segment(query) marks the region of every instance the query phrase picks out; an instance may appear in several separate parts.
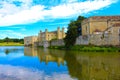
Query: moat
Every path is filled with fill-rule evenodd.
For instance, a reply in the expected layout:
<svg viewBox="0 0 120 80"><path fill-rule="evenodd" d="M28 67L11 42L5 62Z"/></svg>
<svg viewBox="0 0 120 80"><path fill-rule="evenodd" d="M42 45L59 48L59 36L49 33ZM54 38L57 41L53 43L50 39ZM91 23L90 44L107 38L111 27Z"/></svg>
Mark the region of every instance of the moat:
<svg viewBox="0 0 120 80"><path fill-rule="evenodd" d="M116 53L104 52L100 53L90 52L69 51L56 50L48 49L33 48L20 46L4 46L0 47L0 80L120 80L120 53Z"/></svg>

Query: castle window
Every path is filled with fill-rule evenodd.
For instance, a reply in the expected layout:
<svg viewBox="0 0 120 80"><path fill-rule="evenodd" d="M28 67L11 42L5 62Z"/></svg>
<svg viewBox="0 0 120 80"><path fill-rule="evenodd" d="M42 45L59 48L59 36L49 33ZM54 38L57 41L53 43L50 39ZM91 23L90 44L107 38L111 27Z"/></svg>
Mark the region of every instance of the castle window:
<svg viewBox="0 0 120 80"><path fill-rule="evenodd" d="M120 28L119 30L119 42L120 40Z"/></svg>
<svg viewBox="0 0 120 80"><path fill-rule="evenodd" d="M27 42L28 44L28 41Z"/></svg>
<svg viewBox="0 0 120 80"><path fill-rule="evenodd" d="M86 33L87 31L87 25L86 27Z"/></svg>

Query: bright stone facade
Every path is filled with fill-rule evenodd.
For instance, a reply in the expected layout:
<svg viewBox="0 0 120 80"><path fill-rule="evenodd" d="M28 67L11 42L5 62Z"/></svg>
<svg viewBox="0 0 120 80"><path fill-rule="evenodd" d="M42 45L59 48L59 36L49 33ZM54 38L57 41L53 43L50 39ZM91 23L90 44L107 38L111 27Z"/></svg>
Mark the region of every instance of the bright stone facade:
<svg viewBox="0 0 120 80"><path fill-rule="evenodd" d="M47 32L49 31L46 29L45 32L39 31L41 32L37 35L39 36L32 36L24 37L24 45L27 46L31 46L32 45L37 46L41 46L48 47L49 46L49 42L52 40L57 40L58 42L55 41L51 43L55 45L56 43L58 45L58 43L61 43L59 45L61 45L65 44L64 43L63 39L66 35L64 31L64 29L63 27L61 31L59 27L58 28L56 31Z"/></svg>
<svg viewBox="0 0 120 80"><path fill-rule="evenodd" d="M93 16L95 17L91 17L87 19L82 22L82 36L90 36L89 40L89 44L98 45L120 45L120 16Z"/></svg>
<svg viewBox="0 0 120 80"><path fill-rule="evenodd" d="M36 36L27 36L29 37L24 37L24 45L27 46L34 46L34 43L38 41L38 37Z"/></svg>
<svg viewBox="0 0 120 80"><path fill-rule="evenodd" d="M46 28L45 32L40 31L40 33L38 35L38 40L39 42L44 41L49 41L55 39L63 39L65 36L64 28L63 27L61 31L59 27L58 27L57 31L53 31L49 32L48 31Z"/></svg>

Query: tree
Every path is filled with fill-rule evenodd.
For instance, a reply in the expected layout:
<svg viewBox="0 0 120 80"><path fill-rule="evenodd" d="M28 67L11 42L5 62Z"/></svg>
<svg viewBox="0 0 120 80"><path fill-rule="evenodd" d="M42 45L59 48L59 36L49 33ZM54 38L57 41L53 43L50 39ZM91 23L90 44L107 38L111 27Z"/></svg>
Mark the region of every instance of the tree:
<svg viewBox="0 0 120 80"><path fill-rule="evenodd" d="M76 23L78 34L78 36L82 35L81 23L85 18L86 20L86 18L82 16L78 16L77 21L75 21Z"/></svg>
<svg viewBox="0 0 120 80"><path fill-rule="evenodd" d="M6 42L7 42L7 45L10 39L7 37L3 40Z"/></svg>
<svg viewBox="0 0 120 80"><path fill-rule="evenodd" d="M81 22L86 18L82 16L79 16L76 21L71 21L68 25L68 30L66 34L66 36L64 40L66 48L69 48L75 44L76 40L77 37L81 35Z"/></svg>

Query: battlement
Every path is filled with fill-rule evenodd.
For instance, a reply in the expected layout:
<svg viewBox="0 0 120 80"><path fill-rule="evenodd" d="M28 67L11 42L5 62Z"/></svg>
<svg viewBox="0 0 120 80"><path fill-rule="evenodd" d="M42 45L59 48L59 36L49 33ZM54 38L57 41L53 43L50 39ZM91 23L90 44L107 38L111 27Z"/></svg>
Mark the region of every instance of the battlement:
<svg viewBox="0 0 120 80"><path fill-rule="evenodd" d="M94 16L92 17L91 17L87 19L83 20L82 24L84 24L90 21L120 21L120 16Z"/></svg>

